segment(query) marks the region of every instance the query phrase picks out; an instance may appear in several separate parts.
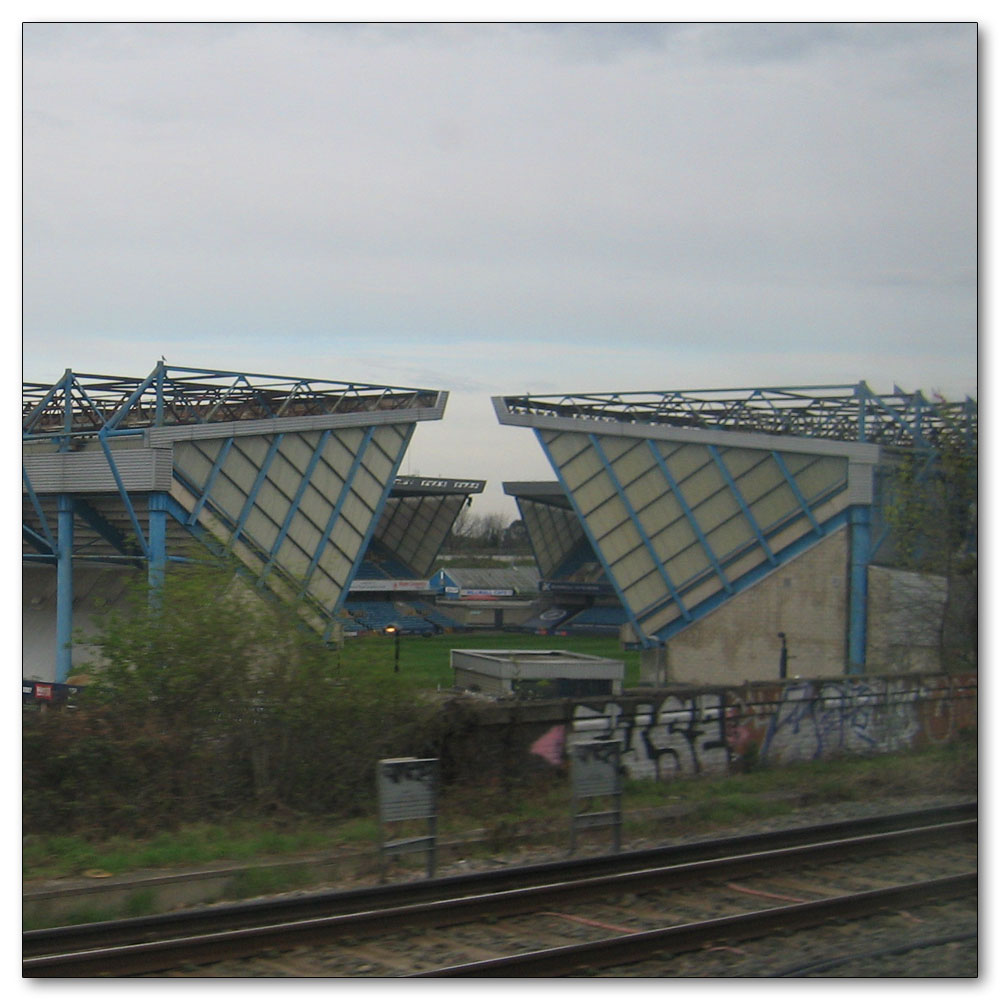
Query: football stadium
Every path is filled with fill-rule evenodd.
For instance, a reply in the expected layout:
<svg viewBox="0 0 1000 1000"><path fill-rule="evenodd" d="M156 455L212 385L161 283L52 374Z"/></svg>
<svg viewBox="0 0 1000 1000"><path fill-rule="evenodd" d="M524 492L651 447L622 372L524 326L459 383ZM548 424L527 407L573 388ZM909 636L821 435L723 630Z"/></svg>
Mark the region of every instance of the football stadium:
<svg viewBox="0 0 1000 1000"><path fill-rule="evenodd" d="M484 490L487 480L400 476L403 458L420 421L444 419L447 391L178 367L160 362L145 378L66 373L56 384L22 386L23 685L66 685L89 653L76 638L139 577L155 586L175 563L232 559L261 598L292 603L304 624L331 643L391 627L416 635L486 626L550 635L605 634L642 651L643 682L655 685L941 669L942 632L961 632L960 600L940 573L915 569L911 540L900 537L917 497L936 497L946 463L960 461L976 475L978 407L974 399L952 402L898 389L879 395L862 382L851 385L494 397L498 423L510 428L511 447L541 448L554 473L551 482L506 482L530 541L534 570L434 569L457 518ZM967 498L955 521L966 527L976 521ZM974 559L975 538L961 543Z"/></svg>

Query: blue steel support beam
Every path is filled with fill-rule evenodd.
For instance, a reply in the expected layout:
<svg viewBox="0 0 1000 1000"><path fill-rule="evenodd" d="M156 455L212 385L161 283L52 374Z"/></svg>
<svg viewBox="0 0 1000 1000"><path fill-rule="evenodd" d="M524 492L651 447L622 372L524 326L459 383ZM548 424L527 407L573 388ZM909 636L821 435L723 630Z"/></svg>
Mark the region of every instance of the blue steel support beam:
<svg viewBox="0 0 1000 1000"><path fill-rule="evenodd" d="M98 438L117 486L120 498L129 516L138 544L147 558L149 557L149 549L129 494L122 480L106 437L103 430L98 434Z"/></svg>
<svg viewBox="0 0 1000 1000"><path fill-rule="evenodd" d="M28 526L22 523L22 535L23 539L41 554L50 558L55 556L55 547L50 544L48 540L44 538Z"/></svg>
<svg viewBox="0 0 1000 1000"><path fill-rule="evenodd" d="M238 518L229 543L231 547L239 540L249 516L256 503L258 495L267 477L276 455L283 441L284 434L277 434L273 439L248 494Z"/></svg>
<svg viewBox="0 0 1000 1000"><path fill-rule="evenodd" d="M60 452L68 451L71 438L73 415L73 407L72 392L73 378L71 369L66 369L64 377L65 386L64 393L64 423L65 437L60 440L59 448Z"/></svg>
<svg viewBox="0 0 1000 1000"><path fill-rule="evenodd" d="M335 614L343 607L349 592L351 584L356 576L386 505L414 432L416 425L412 423L406 426L401 444L371 519L370 524L363 538L357 554L344 585L340 596L330 614ZM324 633L324 641L328 641L335 623L332 619Z"/></svg>
<svg viewBox="0 0 1000 1000"><path fill-rule="evenodd" d="M671 578L654 547L623 487L596 436L591 433L588 438L636 530L660 577L685 620L690 621L690 614Z"/></svg>
<svg viewBox="0 0 1000 1000"><path fill-rule="evenodd" d="M66 381L66 375L64 374L63 378L50 387L44 395L33 407L27 416L24 417L22 424L23 432L29 432L33 426L37 416L43 412L48 405L65 385Z"/></svg>
<svg viewBox="0 0 1000 1000"><path fill-rule="evenodd" d="M577 517L579 523L596 556L604 569L605 575L612 585L620 603L625 610L629 621L643 645L647 644L646 636L638 622L636 615L605 558L575 497L563 475L562 471L551 452L540 429L535 428L534 432L538 441Z"/></svg>
<svg viewBox="0 0 1000 1000"><path fill-rule="evenodd" d="M167 557L166 539L168 506L164 492L152 492L148 496L149 541L148 579L152 600L157 600L164 582Z"/></svg>
<svg viewBox="0 0 1000 1000"><path fill-rule="evenodd" d="M161 502L168 515L177 523L184 526L215 559L219 564L228 562L228 552L221 542L199 524L190 525L187 523L188 511L183 505L168 493L160 493ZM241 576L252 583L255 579L248 570L243 569ZM202 561L196 560L182 559L176 556L168 557L169 561L186 562ZM211 564L212 560L206 560Z"/></svg>
<svg viewBox="0 0 1000 1000"><path fill-rule="evenodd" d="M353 460L340 492L325 526L321 540L315 550L305 576L299 595L300 599L305 596L311 580L327 546L337 521L340 517L343 506L350 494L356 477L363 461L364 455L371 442L375 426L369 426L366 430L359 448Z"/></svg>
<svg viewBox="0 0 1000 1000"><path fill-rule="evenodd" d="M260 586L264 583L266 577L274 567L280 550L286 538L292 522L297 513L316 467L321 459L332 432L329 428L322 433L305 470L278 534L271 549L268 560L260 574Z"/></svg>
<svg viewBox="0 0 1000 1000"><path fill-rule="evenodd" d="M527 530L528 519L525 515L525 508L522 504L522 497L515 497L515 501L522 523L525 527L528 539L529 546L536 565L541 572L542 564L533 537L533 533Z"/></svg>
<svg viewBox="0 0 1000 1000"><path fill-rule="evenodd" d="M691 528L703 549L712 567L727 593L732 593L732 586L701 527L693 511L688 504L676 479L670 471L666 462L655 443L647 438L647 444L671 491L680 506Z"/></svg>
<svg viewBox="0 0 1000 1000"><path fill-rule="evenodd" d="M822 536L822 530L811 509L780 453L776 451L771 451L772 456L801 509L809 521L814 533Z"/></svg>
<svg viewBox="0 0 1000 1000"><path fill-rule="evenodd" d="M101 432L105 434L115 430L119 424L129 412L134 404L138 401L150 386L156 382L158 387L156 407L157 419L162 418L162 386L163 366L160 362L150 375L141 381L125 403L120 406L107 420Z"/></svg>
<svg viewBox="0 0 1000 1000"><path fill-rule="evenodd" d="M871 545L871 512L867 506L857 506L850 509L850 584L848 618L848 659L847 672L852 675L865 673L866 657L868 602L868 573Z"/></svg>
<svg viewBox="0 0 1000 1000"><path fill-rule="evenodd" d="M165 363L161 360L156 366L154 371L156 384L156 392L155 415L154 422L157 427L163 425L164 411L164 391Z"/></svg>
<svg viewBox="0 0 1000 1000"><path fill-rule="evenodd" d="M773 572L773 567L767 563L762 563L741 576L733 580L733 589L735 594L742 593ZM813 535L805 535L796 540L776 554L779 565L784 565L817 543ZM729 596L720 591L693 606L691 610L695 621L702 619L729 599ZM667 625L656 634L659 641L667 641L688 626L687 622L678 620ZM829 535L838 528L848 524L848 513L842 511L823 524L823 535Z"/></svg>
<svg viewBox="0 0 1000 1000"><path fill-rule="evenodd" d="M229 437L222 444L199 497L187 519L187 525L196 524L201 511L209 497L223 465L235 441L235 437Z"/></svg>
<svg viewBox="0 0 1000 1000"><path fill-rule="evenodd" d="M33 488L27 473L22 465L22 477L28 496L33 508L38 516L42 533L52 552L57 549L57 543L40 502Z"/></svg>
<svg viewBox="0 0 1000 1000"><path fill-rule="evenodd" d="M57 568L55 682L64 684L71 672L72 664L73 602L73 520L74 512L72 495L60 494L58 498L58 535Z"/></svg>
<svg viewBox="0 0 1000 1000"><path fill-rule="evenodd" d="M726 466L720 453L715 445L708 445L708 450L724 480L756 537L768 560L773 565L777 565L777 560L756 520L731 474Z"/></svg>
<svg viewBox="0 0 1000 1000"><path fill-rule="evenodd" d="M124 556L140 557L141 553L136 545L132 544L88 502L77 496L74 501L74 508L76 517L85 522L106 541L110 544Z"/></svg>

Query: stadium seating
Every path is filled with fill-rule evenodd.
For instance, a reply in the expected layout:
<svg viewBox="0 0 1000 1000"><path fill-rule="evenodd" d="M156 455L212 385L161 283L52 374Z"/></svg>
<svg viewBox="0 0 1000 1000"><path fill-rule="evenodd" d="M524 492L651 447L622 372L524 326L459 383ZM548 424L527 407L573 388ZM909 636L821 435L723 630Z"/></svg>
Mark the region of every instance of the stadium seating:
<svg viewBox="0 0 1000 1000"><path fill-rule="evenodd" d="M617 634L621 627L627 620L625 610L621 607L593 606L580 612L567 622L561 623L560 628L572 631L584 631Z"/></svg>
<svg viewBox="0 0 1000 1000"><path fill-rule="evenodd" d="M360 580L375 580L390 579L390 575L380 566L369 560L366 560L361 563L356 574L355 579Z"/></svg>
<svg viewBox="0 0 1000 1000"><path fill-rule="evenodd" d="M383 632L388 625L395 624L400 630L400 634L432 634L438 630L434 624L410 609L402 608L391 602L348 600L344 609L366 630Z"/></svg>
<svg viewBox="0 0 1000 1000"><path fill-rule="evenodd" d="M442 612L430 604L421 601L413 603L414 612L443 631L464 629L464 627L460 622Z"/></svg>

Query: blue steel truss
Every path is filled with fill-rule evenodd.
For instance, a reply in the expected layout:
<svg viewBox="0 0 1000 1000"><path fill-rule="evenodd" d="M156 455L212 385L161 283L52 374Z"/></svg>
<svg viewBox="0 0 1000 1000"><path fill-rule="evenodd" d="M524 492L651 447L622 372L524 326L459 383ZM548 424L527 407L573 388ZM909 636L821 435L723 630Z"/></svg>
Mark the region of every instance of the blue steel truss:
<svg viewBox="0 0 1000 1000"><path fill-rule="evenodd" d="M935 448L950 442L974 449L978 434L978 401L968 397L962 402L950 402L935 395L931 400L920 391L909 393L895 387L891 394L877 394L863 381L853 384L792 387L718 389L507 396L501 399L509 414L582 418L590 420L813 437L905 447Z"/></svg>
<svg viewBox="0 0 1000 1000"><path fill-rule="evenodd" d="M810 466L791 465L781 438L815 439L879 447L880 461L894 462L900 454L916 455L922 475L931 475L945 449L976 455L978 444L978 403L969 397L960 403L894 388L891 394L878 394L863 381L853 385L509 396L494 399L499 422L532 428L643 645L663 642L836 530L847 526L850 540L849 573L848 671L863 670L867 621L867 568L886 535L874 530L880 490L870 500L842 499L824 515L819 512L848 486L846 449L844 455L844 477L829 481L818 491L804 488ZM600 441L604 435L645 438L644 428L650 428L645 442L663 479L663 488L673 497L703 557L704 567L688 579L672 578L670 554L660 555L628 493ZM659 578L661 594L646 607L632 607L626 593L562 472L588 450L596 458L600 472L638 536L651 569L638 579ZM696 507L655 442L669 429L684 433L669 440L700 443L750 532L751 540L734 552L716 552ZM725 437L691 432L733 432L733 447L760 449L777 473L788 499L779 522L760 523L760 501L745 497L723 454ZM578 441L556 459L547 436L562 432L579 435ZM754 549L761 556L755 566L734 576L730 570ZM692 603L685 595L706 594L702 584L714 576L717 589ZM671 606L677 615L665 625L654 625ZM789 537L782 534L797 521L802 525ZM859 477L859 496L867 495Z"/></svg>
<svg viewBox="0 0 1000 1000"><path fill-rule="evenodd" d="M119 525L114 524L83 494L74 494L71 483L44 502L27 468L23 466L25 562L49 563L57 568L57 680L64 681L71 666L72 564L79 559L146 567L151 585L161 582L168 561L187 562L190 556L168 551L168 536L179 529L198 540L218 558L228 549L197 523L205 508L229 530L228 550L240 542L260 557L264 569L251 577L263 590L272 571L284 576L277 562L279 552L332 432L330 418L368 427L312 559L305 581L284 580L323 618L332 620L362 559L364 544L356 556L336 608L323 607L306 591L373 440L374 425L403 423L398 452L387 455L393 472L385 483L363 541L367 544L390 492L417 419L439 418L447 395L435 390L168 366L163 361L144 379L67 372L56 384L23 383L22 435L26 453L33 456L98 449L113 480ZM190 510L160 488L130 491L116 460L130 452L114 446L119 439L145 435L150 429L219 424L213 439L221 442L205 481L193 484L174 466L169 475L195 498ZM327 418L274 543L265 547L246 535L246 524L289 426L295 431L316 424L300 418ZM246 432L268 434L271 444L236 519L213 502L213 489L235 444L234 423L266 420L263 430L248 426ZM78 551L73 527L78 520L104 548L100 553ZM138 493L148 496L145 511L137 506ZM289 425L272 423L290 417Z"/></svg>
<svg viewBox="0 0 1000 1000"><path fill-rule="evenodd" d="M76 437L135 435L154 427L407 409L435 406L440 394L435 390L410 388L171 366L161 363L144 379L75 373L68 369L56 384L23 383L22 430L24 440L56 440L67 444Z"/></svg>

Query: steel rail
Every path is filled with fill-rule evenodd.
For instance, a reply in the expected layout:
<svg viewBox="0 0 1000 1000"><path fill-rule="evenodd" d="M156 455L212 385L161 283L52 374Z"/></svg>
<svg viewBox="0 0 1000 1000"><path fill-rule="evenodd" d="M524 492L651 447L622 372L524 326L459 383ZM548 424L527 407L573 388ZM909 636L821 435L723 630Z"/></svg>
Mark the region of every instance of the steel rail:
<svg viewBox="0 0 1000 1000"><path fill-rule="evenodd" d="M504 869L347 890L312 892L295 896L217 905L149 916L23 931L22 952L24 957L140 942L170 937L194 935L206 931L231 930L265 923L265 912L271 922L312 918L527 887L558 880L616 874L636 869L656 868L735 854L745 854L866 833L885 832L903 827L932 826L976 817L978 805L972 801L955 805L741 835L593 857L572 858Z"/></svg>
<svg viewBox="0 0 1000 1000"><path fill-rule="evenodd" d="M474 920L486 914L492 917L520 913L592 895L624 892L665 882L676 885L714 878L729 878L757 870L874 853L882 853L917 843L923 847L935 840L950 842L961 836L975 834L975 819L848 838L677 864L543 883L515 889L409 903L404 905L304 919L297 919L195 935L183 935L161 940L42 955L23 959L22 972L25 977L80 977L102 975L120 976L160 971L182 964L202 964L251 955L263 950L326 943L339 937L375 930L384 931L419 925L443 926Z"/></svg>
<svg viewBox="0 0 1000 1000"><path fill-rule="evenodd" d="M637 932L577 945L571 945L411 974L408 978L488 977L550 977L570 974L579 970L631 964L659 955L694 950L708 943L728 942L763 937L777 932L799 930L835 919L857 919L887 908L950 899L975 893L978 886L978 872L967 872L958 875L841 895L821 900L769 908L731 916Z"/></svg>

